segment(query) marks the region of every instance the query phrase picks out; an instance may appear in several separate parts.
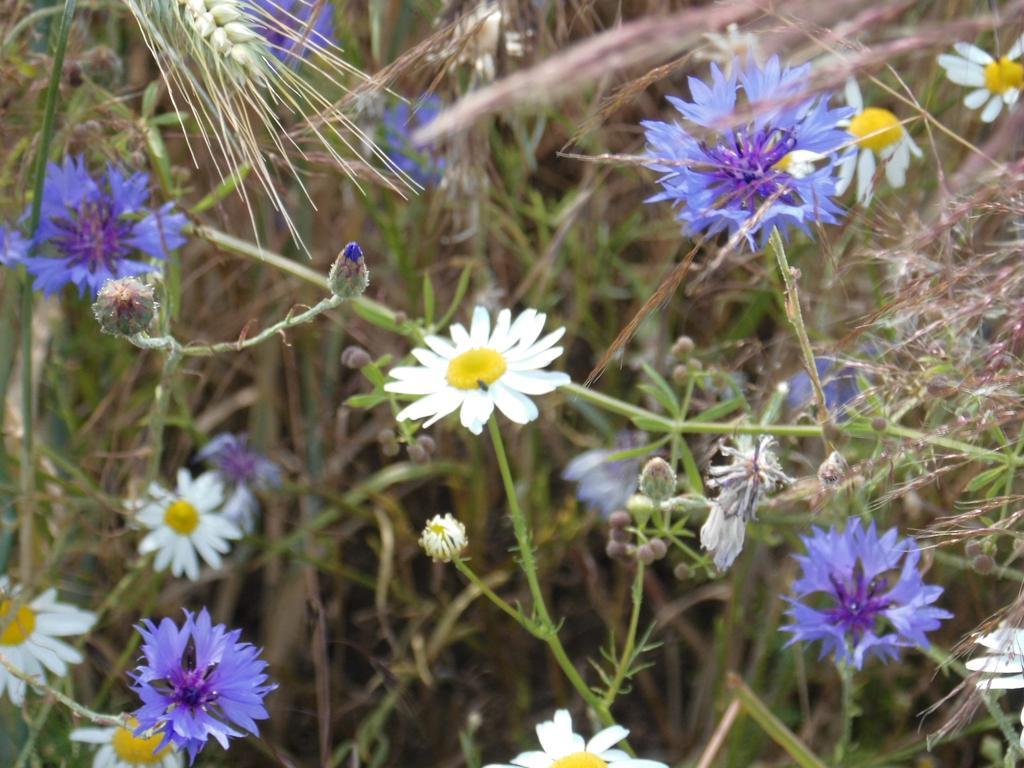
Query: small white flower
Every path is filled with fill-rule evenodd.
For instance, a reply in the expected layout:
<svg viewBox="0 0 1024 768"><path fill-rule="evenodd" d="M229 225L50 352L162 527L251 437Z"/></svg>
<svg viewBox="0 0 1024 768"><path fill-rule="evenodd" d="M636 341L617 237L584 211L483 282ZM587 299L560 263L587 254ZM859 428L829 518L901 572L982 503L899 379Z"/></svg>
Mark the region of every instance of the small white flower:
<svg viewBox="0 0 1024 768"><path fill-rule="evenodd" d="M893 188L902 188L906 181L906 173L912 155L921 158L922 152L893 113L887 109L876 107L864 107L862 94L855 80L849 79L846 85L845 93L847 105L855 109L856 113L844 126L855 138L858 147L846 154L839 162L839 173L835 192L840 195L848 189L856 171L857 179L857 200L864 205L870 202L873 192L873 183L876 170L876 152L883 164L887 180Z"/></svg>
<svg viewBox="0 0 1024 768"><path fill-rule="evenodd" d="M991 675L978 681L977 686L982 691L1024 688L1024 629L1001 627L996 630L979 638L976 642L987 649L987 655L966 661L966 666L969 670ZM1024 730L1019 742L1024 748ZM1024 709L1021 713L1021 722L1024 727Z"/></svg>
<svg viewBox="0 0 1024 768"><path fill-rule="evenodd" d="M1024 51L1024 35L1022 35L1003 56L997 59L978 47L968 43L955 43L954 48L959 55L943 54L938 57L938 63L946 72L948 79L954 83L974 88L964 99L964 105L971 109L982 108L981 120L986 123L994 121L1002 110L1004 104L1009 108L1014 108L1024 87L1024 66L1018 60Z"/></svg>
<svg viewBox="0 0 1024 768"><path fill-rule="evenodd" d="M170 564L173 576L185 575L192 581L199 579L199 565L197 554L213 568L220 568L222 561L221 555L230 551L229 540L242 538L243 533L238 527L216 511L224 499L224 486L215 472L207 472L194 479L186 469L180 469L177 478L177 489L173 493L155 483L150 486L147 499L132 505L137 511L137 520L151 530L138 545L140 554L156 553L154 566L157 571L165 570Z"/></svg>
<svg viewBox="0 0 1024 768"><path fill-rule="evenodd" d="M455 557L461 554L468 544L465 526L448 512L444 515L438 515L430 519L426 524L419 540L420 545L428 555L436 562L449 562Z"/></svg>
<svg viewBox="0 0 1024 768"><path fill-rule="evenodd" d="M385 391L421 397L397 415L398 420L428 419L422 426L427 427L459 408L461 424L475 434L480 434L495 407L516 424L525 424L537 418L539 410L528 396L546 394L570 381L567 374L541 370L561 355L563 348L554 346L565 332L562 327L540 338L547 316L532 309L525 310L513 322L510 310L501 310L492 331L490 315L484 307L476 306L468 333L462 324L454 324L449 329L451 341L435 336L425 337L429 349L416 348L411 353L423 366L393 368L389 373L395 379L384 386Z"/></svg>
<svg viewBox="0 0 1024 768"><path fill-rule="evenodd" d="M57 638L82 634L88 631L96 621L96 614L57 601L55 589L48 589L30 602L23 602L18 599L19 588L12 588L7 578L0 575L0 652L13 666L31 676L45 679L44 668L58 677L64 677L68 670L67 664L78 664L83 660L80 652ZM26 683L10 674L5 668L0 667L0 696L5 691L16 706L24 701Z"/></svg>
<svg viewBox="0 0 1024 768"><path fill-rule="evenodd" d="M170 745L160 749L160 745L164 740L163 735L158 733L147 738L135 736L132 730L121 727L104 727L100 728L78 728L71 731L70 740L79 742L100 745L93 758L92 768L143 768L149 766L160 768L180 768L183 764L182 756ZM132 717L131 722L132 728L137 727L138 723Z"/></svg>
<svg viewBox="0 0 1024 768"><path fill-rule="evenodd" d="M573 732L570 713L565 709L556 711L552 720L543 722L535 727L542 751L524 752L513 759L511 764L492 764L484 768L514 768L518 766L525 768L668 768L663 762L632 758L624 751L611 748L628 736L629 730L619 725L612 725L600 731L587 742L584 737Z"/></svg>

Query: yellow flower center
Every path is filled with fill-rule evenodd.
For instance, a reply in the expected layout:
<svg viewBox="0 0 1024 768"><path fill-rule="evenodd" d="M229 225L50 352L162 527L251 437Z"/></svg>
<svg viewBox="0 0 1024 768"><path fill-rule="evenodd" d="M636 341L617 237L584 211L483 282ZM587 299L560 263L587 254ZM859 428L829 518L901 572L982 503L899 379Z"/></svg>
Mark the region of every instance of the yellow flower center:
<svg viewBox="0 0 1024 768"><path fill-rule="evenodd" d="M1024 84L1024 65L1005 57L1003 57L986 65L984 72L986 88L991 92L997 94L1002 94L1011 89L1021 89Z"/></svg>
<svg viewBox="0 0 1024 768"><path fill-rule="evenodd" d="M858 138L858 145L871 150L878 151L898 142L902 136L902 128L896 116L888 110L874 107L869 107L852 119L848 131Z"/></svg>
<svg viewBox="0 0 1024 768"><path fill-rule="evenodd" d="M446 378L450 385L459 389L469 390L492 384L504 374L507 368L507 364L504 357L496 351L488 348L479 348L467 351L457 356L450 361L447 369Z"/></svg>
<svg viewBox="0 0 1024 768"><path fill-rule="evenodd" d="M5 626L0 636L0 646L15 646L23 644L32 633L35 627L36 621L35 613L28 605L23 605L18 608L14 617L8 621L7 616L11 608L11 600L4 600L0 605L0 626Z"/></svg>
<svg viewBox="0 0 1024 768"><path fill-rule="evenodd" d="M434 534L439 536L443 536L447 535L447 528L444 524L440 523L434 523L429 525L430 532Z"/></svg>
<svg viewBox="0 0 1024 768"><path fill-rule="evenodd" d="M580 752L569 755L554 762L551 768L606 768L608 764L593 753Z"/></svg>
<svg viewBox="0 0 1024 768"><path fill-rule="evenodd" d="M118 757L123 761L133 766L158 764L172 747L158 748L163 738L160 733L146 738L136 737L131 730L121 727L116 729L111 740L111 744ZM133 717L130 722L132 729L137 728L139 724Z"/></svg>
<svg viewBox="0 0 1024 768"><path fill-rule="evenodd" d="M199 513L191 503L179 499L170 504L165 512L164 519L165 524L181 535L189 535L199 524Z"/></svg>

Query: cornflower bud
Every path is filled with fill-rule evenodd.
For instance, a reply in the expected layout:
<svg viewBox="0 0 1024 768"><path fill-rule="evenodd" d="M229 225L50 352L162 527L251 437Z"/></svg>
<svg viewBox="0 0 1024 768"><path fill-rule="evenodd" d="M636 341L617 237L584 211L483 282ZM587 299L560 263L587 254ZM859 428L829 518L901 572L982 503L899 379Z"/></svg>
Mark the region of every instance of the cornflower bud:
<svg viewBox="0 0 1024 768"><path fill-rule="evenodd" d="M361 248L356 242L350 242L345 246L336 259L330 271L328 278L329 288L334 295L344 299L349 299L363 295L369 283L369 274Z"/></svg>

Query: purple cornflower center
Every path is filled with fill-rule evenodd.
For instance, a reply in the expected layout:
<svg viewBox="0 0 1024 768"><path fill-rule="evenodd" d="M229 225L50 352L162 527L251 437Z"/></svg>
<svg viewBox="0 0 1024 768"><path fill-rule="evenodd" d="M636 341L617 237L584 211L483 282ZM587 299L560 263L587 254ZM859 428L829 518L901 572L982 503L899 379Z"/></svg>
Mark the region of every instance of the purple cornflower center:
<svg viewBox="0 0 1024 768"><path fill-rule="evenodd" d="M851 579L843 582L835 573L829 575L837 605L824 611L834 622L857 639L863 634L873 629L878 615L892 604L890 600L884 596L887 586L887 580L882 576L877 576L869 581L865 579L862 565L858 562L855 567Z"/></svg>
<svg viewBox="0 0 1024 768"><path fill-rule="evenodd" d="M100 268L114 273L118 260L123 256L125 249L124 241L130 235L132 222L121 219L113 214L112 201L105 194L97 198L83 201L77 211L68 211L68 218L53 219L54 225L64 233L53 240L73 264L85 266L93 274Z"/></svg>
<svg viewBox="0 0 1024 768"><path fill-rule="evenodd" d="M200 669L194 668L195 660L194 642L190 639L182 660L182 668L174 672L164 683L162 692L168 701L168 711L179 706L187 708L194 713L196 709L205 710L218 701L219 693L213 686L210 677L216 668L216 664Z"/></svg>
<svg viewBox="0 0 1024 768"><path fill-rule="evenodd" d="M796 138L789 130L767 127L735 132L731 142L712 147L702 143L701 147L711 164L710 175L722 182L723 202L738 203L751 212L755 211L763 201L779 192L790 176L775 166L796 146ZM778 198L784 202L793 203L790 193L784 192Z"/></svg>

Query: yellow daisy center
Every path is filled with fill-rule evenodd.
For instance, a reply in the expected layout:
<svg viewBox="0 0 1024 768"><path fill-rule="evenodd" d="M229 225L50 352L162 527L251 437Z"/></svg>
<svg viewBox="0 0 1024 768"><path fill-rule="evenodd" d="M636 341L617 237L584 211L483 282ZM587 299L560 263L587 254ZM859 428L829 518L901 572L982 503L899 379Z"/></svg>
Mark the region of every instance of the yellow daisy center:
<svg viewBox="0 0 1024 768"><path fill-rule="evenodd" d="M11 600L4 600L0 605L0 626L4 626L4 630L0 635L0 646L16 646L24 643L34 630L36 622L35 612L26 605L20 606L12 619L8 620L7 616L11 608Z"/></svg>
<svg viewBox="0 0 1024 768"><path fill-rule="evenodd" d="M179 499L169 505L164 516L164 521L166 525L181 535L189 535L199 524L199 513L191 503Z"/></svg>
<svg viewBox="0 0 1024 768"><path fill-rule="evenodd" d="M161 761L172 747L168 746L158 750L159 745L163 739L162 735L158 734L145 738L135 736L131 730L119 726L114 733L111 739L111 744L118 757L123 761L131 765L154 765ZM137 722L133 717L130 722L133 729L139 726Z"/></svg>
<svg viewBox="0 0 1024 768"><path fill-rule="evenodd" d="M1001 58L986 65L984 72L986 88L991 92L997 94L1002 94L1011 89L1021 89L1024 84L1024 65L1005 57Z"/></svg>
<svg viewBox="0 0 1024 768"><path fill-rule="evenodd" d="M848 131L858 138L858 145L871 150L878 151L898 142L902 136L902 128L896 116L888 110L881 108L869 107L852 119Z"/></svg>
<svg viewBox="0 0 1024 768"><path fill-rule="evenodd" d="M606 768L608 764L593 753L580 752L569 755L558 760L553 763L552 768Z"/></svg>
<svg viewBox="0 0 1024 768"><path fill-rule="evenodd" d="M449 362L446 375L447 382L452 386L459 389L469 390L492 384L504 374L507 368L506 360L501 354L494 350L486 348L478 348L469 350L455 357Z"/></svg>

